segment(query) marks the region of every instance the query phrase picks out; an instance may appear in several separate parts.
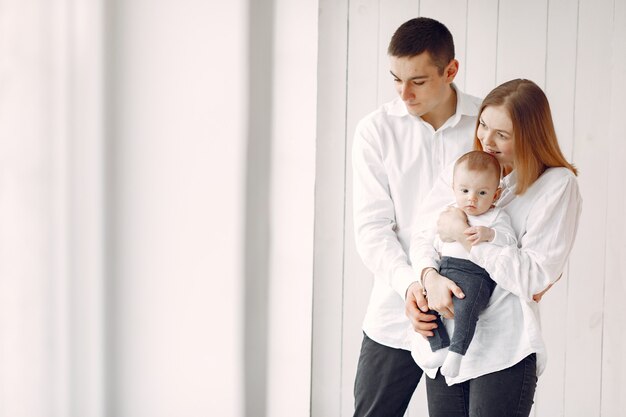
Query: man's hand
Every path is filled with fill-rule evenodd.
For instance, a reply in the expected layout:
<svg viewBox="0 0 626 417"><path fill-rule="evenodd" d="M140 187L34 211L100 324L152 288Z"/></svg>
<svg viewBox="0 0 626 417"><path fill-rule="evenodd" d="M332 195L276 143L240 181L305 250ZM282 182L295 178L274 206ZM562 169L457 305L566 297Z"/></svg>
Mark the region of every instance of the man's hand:
<svg viewBox="0 0 626 417"><path fill-rule="evenodd" d="M437 324L433 322L437 316L430 314L426 314L429 310L427 301L423 293L423 290L419 282L413 282L407 290L405 301L405 313L409 319L415 331L425 337L434 336L433 329L437 328Z"/></svg>
<svg viewBox="0 0 626 417"><path fill-rule="evenodd" d="M495 231L489 227L481 226L473 226L465 229L464 234L468 242L473 246L481 242L489 242L493 240L495 236Z"/></svg>
<svg viewBox="0 0 626 417"><path fill-rule="evenodd" d="M452 242L457 241L462 244L467 242L464 232L469 226L466 214L461 209L453 207L449 207L441 213L438 219L437 224L438 233L441 240L445 242Z"/></svg>

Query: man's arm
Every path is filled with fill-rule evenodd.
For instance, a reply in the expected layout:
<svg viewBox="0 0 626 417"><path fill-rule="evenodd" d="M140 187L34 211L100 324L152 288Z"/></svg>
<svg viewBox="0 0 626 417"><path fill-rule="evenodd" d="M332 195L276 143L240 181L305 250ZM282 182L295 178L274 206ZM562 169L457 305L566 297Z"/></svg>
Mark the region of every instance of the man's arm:
<svg viewBox="0 0 626 417"><path fill-rule="evenodd" d="M416 275L411 268L408 261L408 257L398 238L395 230L396 226L395 209L394 202L390 195L390 190L387 172L381 153L378 133L372 123L362 122L357 126L352 151L353 173L353 205L356 248L365 266L379 278L383 280L399 294L404 299L408 286L418 280Z"/></svg>

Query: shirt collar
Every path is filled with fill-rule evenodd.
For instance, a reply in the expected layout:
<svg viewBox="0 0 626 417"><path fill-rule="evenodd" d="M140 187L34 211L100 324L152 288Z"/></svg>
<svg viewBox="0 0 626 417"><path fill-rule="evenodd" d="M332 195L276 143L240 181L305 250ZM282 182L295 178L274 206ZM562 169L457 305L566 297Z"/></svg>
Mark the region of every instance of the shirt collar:
<svg viewBox="0 0 626 417"><path fill-rule="evenodd" d="M513 170L510 174L501 179L500 186L502 189L501 195L496 204L498 206L505 206L515 197L515 193L517 184L517 171Z"/></svg>
<svg viewBox="0 0 626 417"><path fill-rule="evenodd" d="M453 126L458 123L462 116L470 116L474 117L478 115L479 108L475 104L468 95L459 90L453 82L450 86L455 90L457 99L455 114L444 124ZM405 116L411 116L408 111L404 103L400 97L396 97L393 101L389 103L388 114L392 116L404 117Z"/></svg>

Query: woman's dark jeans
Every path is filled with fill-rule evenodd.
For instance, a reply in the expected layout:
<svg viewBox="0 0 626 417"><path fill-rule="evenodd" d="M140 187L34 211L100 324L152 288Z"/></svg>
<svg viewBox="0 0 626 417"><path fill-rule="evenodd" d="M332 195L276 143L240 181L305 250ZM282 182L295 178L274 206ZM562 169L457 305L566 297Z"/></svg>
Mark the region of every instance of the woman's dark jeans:
<svg viewBox="0 0 626 417"><path fill-rule="evenodd" d="M426 378L426 383L429 413L429 417L527 417L530 413L537 383L536 368L536 356L534 352L512 367L457 384L451 386L447 385L443 376L438 371L436 379Z"/></svg>

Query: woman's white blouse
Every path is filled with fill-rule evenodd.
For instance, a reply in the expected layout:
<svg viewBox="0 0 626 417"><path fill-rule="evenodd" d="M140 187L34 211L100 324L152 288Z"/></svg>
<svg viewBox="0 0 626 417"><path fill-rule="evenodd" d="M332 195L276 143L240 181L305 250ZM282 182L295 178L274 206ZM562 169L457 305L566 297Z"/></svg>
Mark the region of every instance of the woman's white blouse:
<svg viewBox="0 0 626 417"><path fill-rule="evenodd" d="M545 345L541 335L538 304L532 300L532 296L542 291L560 278L573 245L581 212L582 202L575 175L567 168L548 168L523 195L515 196L517 178L515 170L501 181L502 195L496 206L503 208L509 215L518 240L517 246L499 246L488 243L480 243L471 249L469 259L487 270L497 285L486 309L479 317L475 335L463 360L458 377L446 379L449 385L513 366L532 352L537 354L537 376L543 372L546 362ZM421 221L417 223L411 240L410 257L415 271L420 274L423 268L431 266L438 269L438 258L426 231L432 227L440 208L454 199L450 185L451 179L451 170L446 170L431 192L428 204L418 217ZM432 353L427 340L421 338L414 356L419 364ZM437 370L422 367L428 376L434 378ZM453 327L453 320L443 320L450 333Z"/></svg>

